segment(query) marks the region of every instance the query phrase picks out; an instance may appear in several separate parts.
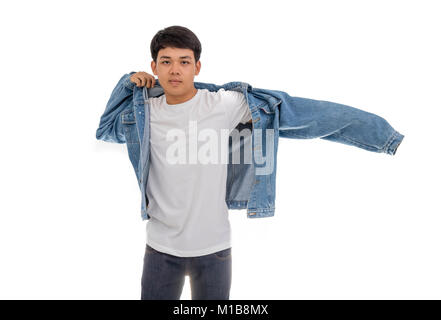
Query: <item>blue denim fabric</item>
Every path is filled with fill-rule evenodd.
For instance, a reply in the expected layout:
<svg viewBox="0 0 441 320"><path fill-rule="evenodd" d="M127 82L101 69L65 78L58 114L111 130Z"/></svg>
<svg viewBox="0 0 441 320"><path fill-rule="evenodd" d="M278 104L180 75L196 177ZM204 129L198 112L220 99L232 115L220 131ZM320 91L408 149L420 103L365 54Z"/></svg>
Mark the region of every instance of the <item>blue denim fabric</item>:
<svg viewBox="0 0 441 320"><path fill-rule="evenodd" d="M195 257L179 257L158 251L146 244L143 271L141 281L141 300L179 300L181 295L185 280L185 276L189 275L190 279L191 295L192 300L228 300L231 286L232 274L232 248L225 249L211 254Z"/></svg>
<svg viewBox="0 0 441 320"><path fill-rule="evenodd" d="M229 209L247 209L247 218L270 217L274 215L275 206L278 137L294 139L311 139L318 138L360 148L368 151L393 155L405 136L395 130L383 117L349 106L332 102L291 96L283 91L254 88L246 82L231 82L221 85L198 82L194 82L195 88L217 91L221 88L241 92L245 95L252 115L252 123L239 124L236 128L240 134L247 131L251 132L251 139L237 141L230 135L229 147L230 159L232 159L233 150L239 149L243 155L247 144L252 144L252 162L228 163L226 191L226 202ZM112 92L96 132L96 139L116 143L126 143L130 160L135 171L141 193L141 218L148 221L148 199L145 192L148 178L150 147L150 118L148 98L163 95L164 91L157 79L153 88L138 87L129 80L133 72L123 75Z"/></svg>

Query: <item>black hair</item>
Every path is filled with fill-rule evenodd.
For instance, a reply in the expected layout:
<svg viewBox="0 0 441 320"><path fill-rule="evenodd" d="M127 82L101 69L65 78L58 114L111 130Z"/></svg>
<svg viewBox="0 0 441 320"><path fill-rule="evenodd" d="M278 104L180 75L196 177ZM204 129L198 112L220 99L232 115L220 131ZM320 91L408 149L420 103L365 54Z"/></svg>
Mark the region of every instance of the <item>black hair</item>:
<svg viewBox="0 0 441 320"><path fill-rule="evenodd" d="M156 62L159 50L169 47L187 49L191 49L194 54L195 62L199 61L200 55L202 50L200 41L194 33L186 27L174 25L163 29L157 32L151 41L150 48L152 59Z"/></svg>

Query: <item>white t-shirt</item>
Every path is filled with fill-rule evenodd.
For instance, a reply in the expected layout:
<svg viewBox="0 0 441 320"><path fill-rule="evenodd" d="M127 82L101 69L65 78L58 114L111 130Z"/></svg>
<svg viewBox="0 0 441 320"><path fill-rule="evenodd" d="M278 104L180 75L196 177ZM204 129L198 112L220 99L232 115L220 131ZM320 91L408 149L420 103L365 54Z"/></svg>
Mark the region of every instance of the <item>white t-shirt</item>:
<svg viewBox="0 0 441 320"><path fill-rule="evenodd" d="M241 92L220 90L212 93L207 89L198 89L196 95L183 103L171 105L167 104L165 95L155 98L149 98L151 134L150 140L151 150L149 174L146 191L149 201L147 212L151 218L147 222L147 244L159 251L181 257L203 256L231 247L231 234L228 216L228 208L225 201L226 189L229 133L241 122L245 123L252 118L245 96Z"/></svg>

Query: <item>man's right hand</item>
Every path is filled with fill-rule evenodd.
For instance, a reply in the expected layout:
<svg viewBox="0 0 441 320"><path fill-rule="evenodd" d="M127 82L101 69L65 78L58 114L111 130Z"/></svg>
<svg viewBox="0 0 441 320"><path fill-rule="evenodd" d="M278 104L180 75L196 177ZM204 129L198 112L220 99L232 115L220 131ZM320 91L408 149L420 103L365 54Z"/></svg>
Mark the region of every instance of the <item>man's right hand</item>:
<svg viewBox="0 0 441 320"><path fill-rule="evenodd" d="M155 84L155 77L145 72L137 72L130 76L130 81L134 83L139 87L141 87L145 86L148 88L150 88L154 86Z"/></svg>

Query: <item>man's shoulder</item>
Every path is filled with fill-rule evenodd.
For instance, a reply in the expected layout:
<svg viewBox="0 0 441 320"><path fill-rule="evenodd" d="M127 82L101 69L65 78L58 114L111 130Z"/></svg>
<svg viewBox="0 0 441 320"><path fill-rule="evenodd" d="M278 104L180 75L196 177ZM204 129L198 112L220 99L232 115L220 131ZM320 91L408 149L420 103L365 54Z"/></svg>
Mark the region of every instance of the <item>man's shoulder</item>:
<svg viewBox="0 0 441 320"><path fill-rule="evenodd" d="M221 88L215 91L211 91L207 89L199 89L207 98L213 102L226 104L229 105L234 104L238 104L242 103L245 99L244 95L242 92Z"/></svg>
<svg viewBox="0 0 441 320"><path fill-rule="evenodd" d="M208 95L224 97L229 98L227 97L239 98L244 95L242 94L244 93L234 90L230 90L222 88L219 89L215 91L211 91L207 89L198 89L201 90L206 94Z"/></svg>

